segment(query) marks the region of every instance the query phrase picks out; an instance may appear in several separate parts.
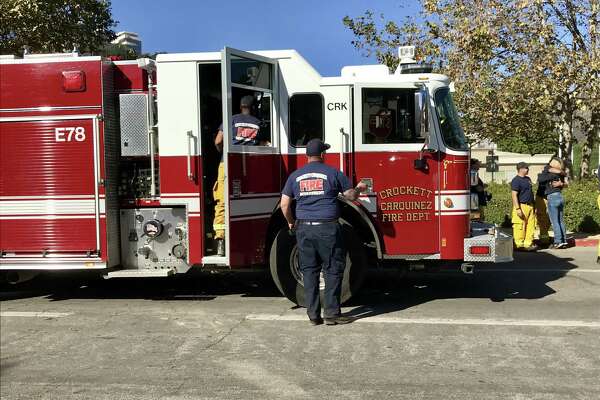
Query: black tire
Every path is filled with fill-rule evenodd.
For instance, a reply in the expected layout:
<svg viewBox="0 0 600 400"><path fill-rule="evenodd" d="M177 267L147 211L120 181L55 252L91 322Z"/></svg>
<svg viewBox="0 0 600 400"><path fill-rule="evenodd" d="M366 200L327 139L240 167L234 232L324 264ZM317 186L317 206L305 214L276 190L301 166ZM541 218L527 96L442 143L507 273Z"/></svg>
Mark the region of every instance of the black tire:
<svg viewBox="0 0 600 400"><path fill-rule="evenodd" d="M279 291L291 301L301 306L305 306L304 290L298 266L298 256L296 238L287 228L283 228L277 234L272 244L270 252L270 269L273 280ZM342 282L341 297L342 304L347 301L358 292L364 281L368 267L366 254L363 243L350 225L342 221L342 232L346 249L346 265ZM320 295L323 299L323 287Z"/></svg>

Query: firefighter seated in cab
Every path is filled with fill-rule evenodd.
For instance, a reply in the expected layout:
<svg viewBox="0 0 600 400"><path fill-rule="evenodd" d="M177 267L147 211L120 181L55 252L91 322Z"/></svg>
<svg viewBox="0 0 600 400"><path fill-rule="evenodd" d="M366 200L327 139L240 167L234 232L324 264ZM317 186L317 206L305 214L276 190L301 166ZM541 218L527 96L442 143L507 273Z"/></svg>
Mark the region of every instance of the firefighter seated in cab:
<svg viewBox="0 0 600 400"><path fill-rule="evenodd" d="M267 132L261 132L261 121L251 114L254 98L250 95L242 97L240 104L240 113L233 115L231 121L232 143L236 145L264 146L270 144ZM225 216L224 193L224 165L222 157L218 169L218 174L217 179L213 187L213 198L215 203L214 211L213 230L216 232L214 237L217 242L217 256L225 256ZM223 126L221 124L216 135L214 143L221 154L223 150Z"/></svg>

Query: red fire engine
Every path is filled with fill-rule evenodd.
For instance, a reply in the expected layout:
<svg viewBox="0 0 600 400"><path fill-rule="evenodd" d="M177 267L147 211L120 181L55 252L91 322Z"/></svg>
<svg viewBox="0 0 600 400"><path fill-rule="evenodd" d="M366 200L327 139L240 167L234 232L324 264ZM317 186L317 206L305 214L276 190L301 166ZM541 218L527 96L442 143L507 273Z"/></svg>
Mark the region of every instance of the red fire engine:
<svg viewBox="0 0 600 400"><path fill-rule="evenodd" d="M278 289L292 300L302 303L296 246L278 207L281 187L289 174L306 162L304 144L316 136L331 144L325 161L346 173L356 183L362 179L370 189L355 202L340 200L348 252L343 298L347 299L359 287L367 267L382 265L452 265L469 272L474 262L503 262L512 260L512 241L491 225L470 221L471 200L469 169L469 149L453 104L449 79L413 61L413 48L401 48L402 61L394 73L382 65L344 67L338 77L322 77L294 50L247 52L226 48L219 52L160 54L156 60L112 61L92 56L64 55L29 55L22 59L3 56L0 61L0 271L16 273L39 270L98 269L106 277L165 277L194 268L235 269L269 266ZM261 131L270 137L266 146L233 145L230 122L243 96L254 96L253 114L261 121ZM217 255L213 238L213 188L222 154L214 147L214 136L222 122L225 139L222 159L225 166L225 256Z"/></svg>

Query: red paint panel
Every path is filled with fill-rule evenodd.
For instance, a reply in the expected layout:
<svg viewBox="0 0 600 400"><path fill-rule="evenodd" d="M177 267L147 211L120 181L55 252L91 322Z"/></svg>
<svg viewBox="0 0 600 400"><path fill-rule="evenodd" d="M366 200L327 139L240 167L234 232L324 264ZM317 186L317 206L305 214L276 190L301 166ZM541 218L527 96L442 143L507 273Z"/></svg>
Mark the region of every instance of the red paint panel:
<svg viewBox="0 0 600 400"><path fill-rule="evenodd" d="M191 181L187 175L187 156L160 156L159 160L160 176L160 189L161 193L192 193L200 195L201 191L201 158L197 156L193 156L191 160L192 168L194 175Z"/></svg>
<svg viewBox="0 0 600 400"><path fill-rule="evenodd" d="M276 154L245 154L229 153L228 164L230 194L232 189L232 181L237 180L241 182L241 191L243 194L252 193L274 193L280 191L280 155Z"/></svg>
<svg viewBox="0 0 600 400"><path fill-rule="evenodd" d="M85 61L14 64L1 64L0 69L0 109L41 107L50 106L54 107L79 106L98 106L102 105L101 60L95 61ZM84 91L72 92L66 92L63 88L63 72L80 71L85 72L86 87Z"/></svg>
<svg viewBox="0 0 600 400"><path fill-rule="evenodd" d="M281 189L281 156L277 154L242 154L232 153L228 155L229 192L231 197L234 182L240 182L241 194L278 194ZM266 218L229 222L230 236L230 266L235 267L241 267L256 264L261 264L265 262L265 244L270 216ZM256 214L273 211L265 209L261 211L257 209ZM251 210L246 214L252 214Z"/></svg>
<svg viewBox="0 0 600 400"><path fill-rule="evenodd" d="M199 216L188 216L188 232L189 254L189 263L192 265L201 264L204 253L203 240L203 229L202 218Z"/></svg>
<svg viewBox="0 0 600 400"><path fill-rule="evenodd" d="M82 195L94 193L94 163L93 140L93 120L65 120L61 121L0 122L0 196ZM81 128L74 132L71 128Z"/></svg>
<svg viewBox="0 0 600 400"><path fill-rule="evenodd" d="M132 90L147 91L148 83L148 79L147 72L137 66L137 63L131 64L126 64L114 63L114 82L116 91L130 91Z"/></svg>
<svg viewBox="0 0 600 400"><path fill-rule="evenodd" d="M377 202L378 206L376 223L378 229L382 234L386 254L393 255L428 254L434 254L439 252L439 218L435 212L435 192L438 187L438 162L433 155L425 154L430 169L423 171L414 169L414 160L420 157L418 153L392 152L357 152L354 157L354 166L357 180L364 178L373 178L373 189L377 194ZM414 191L414 187L420 188Z"/></svg>
<svg viewBox="0 0 600 400"><path fill-rule="evenodd" d="M441 216L440 222L441 236L441 259L462 260L464 257L464 238L468 235L469 219L469 215Z"/></svg>
<svg viewBox="0 0 600 400"><path fill-rule="evenodd" d="M270 218L268 218L240 221L235 221L230 223L231 231L230 238L231 242L230 249L231 253L230 260L231 267L237 268L260 264L265 264L269 249L265 249L267 233Z"/></svg>
<svg viewBox="0 0 600 400"><path fill-rule="evenodd" d="M470 186L468 168L469 170L468 157L466 156L456 156L443 154L441 161L442 165L441 190L469 190Z"/></svg>
<svg viewBox="0 0 600 400"><path fill-rule="evenodd" d="M83 219L32 219L0 220L0 249L10 252L39 253L45 250L52 252L67 253L79 253L96 250L95 227L95 218Z"/></svg>

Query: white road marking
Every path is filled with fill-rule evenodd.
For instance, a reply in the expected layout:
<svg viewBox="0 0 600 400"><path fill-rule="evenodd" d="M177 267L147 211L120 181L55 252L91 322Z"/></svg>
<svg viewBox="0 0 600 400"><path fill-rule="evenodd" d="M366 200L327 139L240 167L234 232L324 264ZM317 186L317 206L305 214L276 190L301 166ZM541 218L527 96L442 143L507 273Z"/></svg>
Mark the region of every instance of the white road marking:
<svg viewBox="0 0 600 400"><path fill-rule="evenodd" d="M408 318L385 316L375 316L357 319L354 323L381 323L404 324L445 325L469 325L492 326L512 326L535 327L547 327L600 328L600 322L591 321L569 320L526 320L504 319L456 319L434 318ZM272 314L248 314L245 319L255 321L307 321L307 317L303 315L293 314L284 315Z"/></svg>
<svg viewBox="0 0 600 400"><path fill-rule="evenodd" d="M575 272L584 273L600 273L600 269L582 269L578 268L570 269L517 269L519 268L511 269L489 269L482 267L478 269L476 267L476 273L483 272L554 272L577 273Z"/></svg>
<svg viewBox="0 0 600 400"><path fill-rule="evenodd" d="M30 317L53 318L57 318L69 316L73 314L73 313L48 312L23 312L9 311L0 312L0 317Z"/></svg>
<svg viewBox="0 0 600 400"><path fill-rule="evenodd" d="M270 398L307 398L307 394L302 387L280 375L274 372L278 368L272 368L272 370L268 370L257 363L249 361L236 360L234 361L220 361L219 363L223 365L225 370L227 370L237 377L263 390L268 394Z"/></svg>

